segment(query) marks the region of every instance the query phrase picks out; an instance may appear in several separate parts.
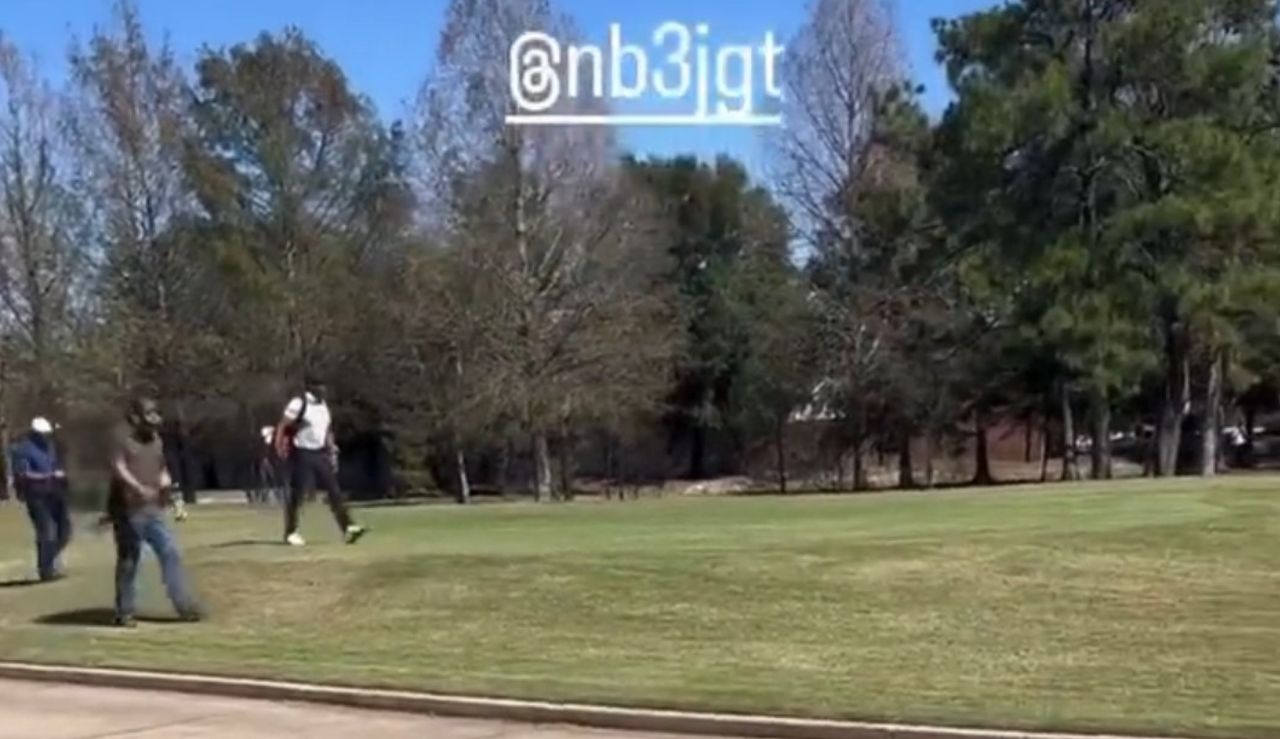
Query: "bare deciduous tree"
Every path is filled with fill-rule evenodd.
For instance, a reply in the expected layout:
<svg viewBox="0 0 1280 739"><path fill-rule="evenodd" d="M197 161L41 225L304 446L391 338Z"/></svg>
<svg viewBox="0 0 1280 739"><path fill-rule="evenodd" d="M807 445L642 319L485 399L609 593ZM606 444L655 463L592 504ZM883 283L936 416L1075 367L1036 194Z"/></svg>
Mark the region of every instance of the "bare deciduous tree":
<svg viewBox="0 0 1280 739"><path fill-rule="evenodd" d="M644 237L651 219L622 174L610 134L600 129L508 126L505 117L518 111L509 88L508 58L511 45L525 31L541 30L568 41L573 29L542 0L456 0L450 5L434 71L421 96L418 132L424 178L441 207L435 214L449 248L470 251L468 262L484 272L496 302L487 331L491 365L480 369L501 388L505 412L522 423L535 459L534 489L540 501L549 498L553 489L550 438L560 428L562 443L573 419L592 405L591 394L669 350L669 342L644 334L664 305L654 287L655 241ZM560 105L579 112L594 101L563 99Z"/></svg>
<svg viewBox="0 0 1280 739"><path fill-rule="evenodd" d="M382 393L380 399L394 428L402 463L415 471L440 444L446 444L454 469L457 499L464 504L470 500L471 484L467 472L467 448L485 435L500 410L493 400L501 395L485 367L492 366L491 343L486 327L493 320L488 314L495 306L492 287L483 268L471 262L472 252L428 245L407 256L392 289L383 293L391 339L373 370Z"/></svg>
<svg viewBox="0 0 1280 739"><path fill-rule="evenodd" d="M203 324L209 294L195 290L200 272L211 266L190 243L190 219L198 204L187 186L182 166L183 144L192 134L184 78L168 46L153 50L148 44L135 5L123 0L115 6L113 29L95 32L85 46L76 45L70 54L73 88L67 131L77 157L80 195L93 207L102 263L101 312L112 329L108 338L117 342L118 368L130 385L142 383L165 398L181 399L211 384L211 373L219 372L193 348L210 348L196 338L207 333Z"/></svg>
<svg viewBox="0 0 1280 739"><path fill-rule="evenodd" d="M15 357L10 372L23 392L15 393L46 412L63 402L60 370L68 356L72 318L78 303L86 297L81 289L89 270L84 237L84 211L72 193L68 173L70 162L60 134L61 101L13 46L0 36L0 333L10 336Z"/></svg>
<svg viewBox="0 0 1280 739"><path fill-rule="evenodd" d="M815 0L808 21L787 47L782 73L785 127L770 134L776 155L772 164L779 194L790 207L799 233L813 245L823 239L856 240L856 225L850 218L855 187L869 162L868 155L878 101L886 89L901 83L905 76L901 48L893 20L893 5L886 0Z"/></svg>
<svg viewBox="0 0 1280 739"><path fill-rule="evenodd" d="M842 410L853 452L855 488L865 485L862 455L881 371L888 354L884 301L871 290L853 290L842 278L854 272L863 244L856 213L859 190L876 166L873 142L876 116L884 93L904 79L904 67L891 4L885 0L816 0L807 23L788 45L783 70L785 128L771 135L776 157L772 163L777 191L788 208L797 233L811 253L841 274L841 279L821 284L810 300L820 316L828 380L819 385L819 401L828 408Z"/></svg>

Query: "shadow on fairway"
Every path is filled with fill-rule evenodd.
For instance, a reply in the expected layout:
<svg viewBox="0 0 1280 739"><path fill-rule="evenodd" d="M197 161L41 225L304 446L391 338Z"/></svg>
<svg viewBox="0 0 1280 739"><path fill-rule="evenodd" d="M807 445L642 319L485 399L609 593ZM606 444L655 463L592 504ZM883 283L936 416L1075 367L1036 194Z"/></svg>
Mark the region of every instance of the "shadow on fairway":
<svg viewBox="0 0 1280 739"><path fill-rule="evenodd" d="M0 589L21 588L35 586L42 584L41 580L28 578L29 579L13 580L0 582Z"/></svg>
<svg viewBox="0 0 1280 739"><path fill-rule="evenodd" d="M59 626L112 626L114 621L114 611L109 608L88 608L56 613L39 617L33 621L37 624ZM174 624L182 622L176 616L168 617L140 616L136 617L137 622L148 623Z"/></svg>
<svg viewBox="0 0 1280 739"><path fill-rule="evenodd" d="M259 547L283 547L288 545L285 542L277 540L259 539L244 539L211 544L198 548L213 549L248 548Z"/></svg>

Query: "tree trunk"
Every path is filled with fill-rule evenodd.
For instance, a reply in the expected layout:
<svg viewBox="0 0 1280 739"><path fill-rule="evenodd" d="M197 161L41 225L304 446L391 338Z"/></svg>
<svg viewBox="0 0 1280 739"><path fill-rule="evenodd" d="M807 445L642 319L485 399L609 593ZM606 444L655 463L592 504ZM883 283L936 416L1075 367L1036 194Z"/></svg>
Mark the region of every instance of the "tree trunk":
<svg viewBox="0 0 1280 739"><path fill-rule="evenodd" d="M3 488L0 488L0 500L9 500L14 498L14 480L11 465L6 458L3 467L4 471L3 478ZM10 448L10 433L7 420L4 414L0 411L0 450L7 455Z"/></svg>
<svg viewBox="0 0 1280 739"><path fill-rule="evenodd" d="M853 447L853 476L852 485L855 492L866 491L868 482L865 467L864 445L861 441Z"/></svg>
<svg viewBox="0 0 1280 739"><path fill-rule="evenodd" d="M191 456L188 417L186 410L186 405L181 399L176 402L178 441L178 459L177 482L180 487L181 496L185 504L196 504L196 486L195 475L193 471L194 463Z"/></svg>
<svg viewBox="0 0 1280 739"><path fill-rule="evenodd" d="M552 489L552 476L549 446L546 432L537 428L532 435L532 439L535 469L534 491L537 502L547 502L551 499Z"/></svg>
<svg viewBox="0 0 1280 739"><path fill-rule="evenodd" d="M1108 479L1112 477L1110 444L1111 416L1111 410L1109 401L1105 393L1095 391L1091 416L1092 425L1091 474L1093 479L1097 480Z"/></svg>
<svg viewBox="0 0 1280 739"><path fill-rule="evenodd" d="M786 415L776 424L775 433L775 445L777 474L780 493L784 495L788 493L788 484L786 454Z"/></svg>
<svg viewBox="0 0 1280 739"><path fill-rule="evenodd" d="M1183 422L1186 414L1190 395L1190 376L1187 353L1175 329L1169 328L1167 332L1165 355L1166 375L1156 436L1157 452L1155 474L1159 477L1169 477L1177 474Z"/></svg>
<svg viewBox="0 0 1280 739"><path fill-rule="evenodd" d="M705 466L706 430L698 421L692 429L692 434L690 454L689 474L690 480L702 480L706 477Z"/></svg>
<svg viewBox="0 0 1280 739"><path fill-rule="evenodd" d="M1041 461L1040 481L1042 484L1048 482L1049 476L1049 459L1051 450L1050 443L1051 427L1048 413L1042 421L1041 452Z"/></svg>
<svg viewBox="0 0 1280 739"><path fill-rule="evenodd" d="M973 485L986 486L992 485L995 481L991 471L989 453L987 420L985 408L978 407L975 412L975 439L976 465Z"/></svg>
<svg viewBox="0 0 1280 739"><path fill-rule="evenodd" d="M455 462L458 488L457 495L457 502L465 506L471 502L471 489L467 469L467 465L465 453L460 443L455 436Z"/></svg>
<svg viewBox="0 0 1280 739"><path fill-rule="evenodd" d="M504 494L511 490L511 460L513 456L513 442L510 434L504 434L501 444L497 452L498 456L495 466L495 476L497 484Z"/></svg>
<svg viewBox="0 0 1280 739"><path fill-rule="evenodd" d="M911 444L912 435L910 431L902 432L901 445L899 452L899 487L903 489L912 489L916 487L914 477Z"/></svg>
<svg viewBox="0 0 1280 739"><path fill-rule="evenodd" d="M574 499L574 449L575 445L569 420L565 418L561 425L560 441L558 445L559 459L560 483L559 497L564 500L569 501Z"/></svg>
<svg viewBox="0 0 1280 739"><path fill-rule="evenodd" d="M458 503L464 505L469 504L471 499L471 492L469 478L467 470L466 457L459 431L454 427L452 435L452 440L455 452L455 461L458 487L457 496ZM456 343L453 347L455 377L460 388L465 380L462 354Z"/></svg>
<svg viewBox="0 0 1280 739"><path fill-rule="evenodd" d="M1224 354L1220 351L1215 351L1206 369L1207 374L1202 409L1200 429L1201 436L1200 473L1201 477L1211 477L1216 475L1217 469L1219 438L1219 414L1222 402Z"/></svg>
<svg viewBox="0 0 1280 739"><path fill-rule="evenodd" d="M612 492L618 481L616 459L614 447L615 442L612 433L605 432L603 438L603 459L605 476L606 480L603 489L606 500L612 497Z"/></svg>
<svg viewBox="0 0 1280 739"><path fill-rule="evenodd" d="M267 475L264 468L263 443L259 427L255 422L247 401L242 398L237 400L237 425L240 431L245 432L244 457L250 464L244 487L247 500L252 503L267 499L270 492Z"/></svg>
<svg viewBox="0 0 1280 739"><path fill-rule="evenodd" d="M1221 440L1227 419L1227 408L1237 402L1235 397L1228 398L1226 394L1230 390L1226 387L1230 376L1230 355L1224 350L1221 354L1219 360L1218 383L1218 397L1215 430L1215 437L1218 441L1217 472L1224 472L1227 468L1225 453Z"/></svg>
<svg viewBox="0 0 1280 739"><path fill-rule="evenodd" d="M14 483L13 472L8 458L11 440L10 433L9 417L7 411L8 392L9 388L8 359L10 348L7 340L0 338L0 454L4 455L2 466L4 471L3 476L3 486L0 490L0 500L8 500L14 497Z"/></svg>
<svg viewBox="0 0 1280 739"><path fill-rule="evenodd" d="M1076 435L1073 411L1069 386L1063 382L1061 389L1061 397L1064 441L1062 481L1077 481L1081 478L1077 462L1076 445Z"/></svg>
<svg viewBox="0 0 1280 739"><path fill-rule="evenodd" d="M1034 422L1034 416L1028 416L1025 425L1025 435L1024 464L1030 464L1033 460Z"/></svg>
<svg viewBox="0 0 1280 739"><path fill-rule="evenodd" d="M926 488L931 489L935 487L935 469L934 460L936 444L935 443L935 434L930 430L925 436L925 449L926 457L925 462L926 468L925 473L926 479L925 484Z"/></svg>

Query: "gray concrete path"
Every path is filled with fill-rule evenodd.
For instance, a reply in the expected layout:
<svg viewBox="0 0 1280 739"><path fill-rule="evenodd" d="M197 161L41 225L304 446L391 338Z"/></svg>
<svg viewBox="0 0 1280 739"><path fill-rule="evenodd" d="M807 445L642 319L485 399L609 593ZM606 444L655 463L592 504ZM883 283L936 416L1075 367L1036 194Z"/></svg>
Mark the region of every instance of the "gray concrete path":
<svg viewBox="0 0 1280 739"><path fill-rule="evenodd" d="M660 735L602 731L562 727L541 727L344 709L313 705L194 696L177 693L138 691L68 685L0 680L0 739L160 739L266 739L273 737L387 739L588 739L676 739Z"/></svg>

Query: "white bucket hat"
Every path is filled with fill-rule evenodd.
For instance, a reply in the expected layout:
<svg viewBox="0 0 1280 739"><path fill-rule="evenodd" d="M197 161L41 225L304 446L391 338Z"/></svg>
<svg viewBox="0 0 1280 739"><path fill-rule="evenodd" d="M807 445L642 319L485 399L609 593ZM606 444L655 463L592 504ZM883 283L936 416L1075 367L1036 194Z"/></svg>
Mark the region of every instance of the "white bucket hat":
<svg viewBox="0 0 1280 739"><path fill-rule="evenodd" d="M47 419L43 417L35 417L31 423L31 430L36 433L43 434L51 434L54 430L53 424Z"/></svg>

